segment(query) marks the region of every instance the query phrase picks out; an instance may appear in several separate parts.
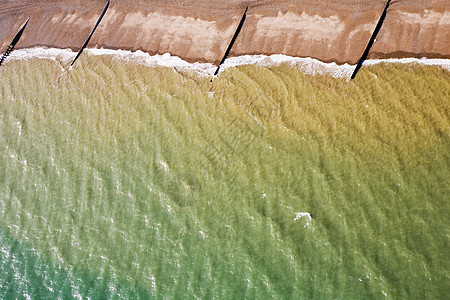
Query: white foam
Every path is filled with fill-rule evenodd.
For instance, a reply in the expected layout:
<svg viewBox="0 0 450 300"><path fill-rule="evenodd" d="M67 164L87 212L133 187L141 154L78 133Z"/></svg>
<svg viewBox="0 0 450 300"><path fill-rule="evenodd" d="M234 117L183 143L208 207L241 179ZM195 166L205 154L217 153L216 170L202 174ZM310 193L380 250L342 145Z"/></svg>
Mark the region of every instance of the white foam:
<svg viewBox="0 0 450 300"><path fill-rule="evenodd" d="M266 67L271 67L286 63L298 69L307 74L314 75L323 74L338 78L349 78L356 65L330 63L326 63L312 58L304 58L294 57L280 54L268 55L246 55L227 58L221 68L222 71L228 68L244 65L256 65ZM173 56L168 53L161 55L150 55L142 51L137 51L133 52L124 50L98 49L86 49L85 52L89 55L111 55L119 59L137 63L152 67L172 67L179 71L194 71L201 75L212 76L217 66L210 63L190 63L176 56ZM22 49L14 51L9 59L11 60L37 58L44 59L51 59L67 64L71 62L77 54L69 49L63 49L36 47L34 48ZM406 58L400 59L374 59L365 61L363 65L373 65L386 62L388 63L419 64L433 66L440 66L450 71L450 59Z"/></svg>
<svg viewBox="0 0 450 300"><path fill-rule="evenodd" d="M297 212L296 214L296 218L295 216L294 221L298 220L304 217L308 219L309 220L311 220L311 216L310 213L306 212Z"/></svg>
<svg viewBox="0 0 450 300"><path fill-rule="evenodd" d="M306 220L306 222L304 226L305 227L309 226L312 218L311 219L311 214L307 212L297 212L295 217L294 220L295 221L297 221L303 218L307 219Z"/></svg>
<svg viewBox="0 0 450 300"><path fill-rule="evenodd" d="M47 59L57 60L64 61L70 61L75 57L76 53L75 53L69 49L45 48L39 47L30 48L15 50L8 59L9 60L32 59L32 58Z"/></svg>

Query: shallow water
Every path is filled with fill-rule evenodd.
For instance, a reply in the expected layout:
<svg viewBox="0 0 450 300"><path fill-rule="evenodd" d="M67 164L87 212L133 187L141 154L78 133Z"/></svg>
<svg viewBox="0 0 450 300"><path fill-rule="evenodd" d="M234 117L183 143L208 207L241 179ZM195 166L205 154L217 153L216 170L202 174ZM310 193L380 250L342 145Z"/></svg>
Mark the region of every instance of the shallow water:
<svg viewBox="0 0 450 300"><path fill-rule="evenodd" d="M67 72L65 59L42 59L12 60L0 69L0 208L0 298L57 298L152 298L344 299L367 298L444 299L449 292L449 236L450 148L449 71L437 66L382 64L364 67L354 81L323 75L310 76L289 65L266 66L248 65L227 69L211 83L209 78L188 70L182 71L167 67L151 67L111 55L84 55L73 69Z"/></svg>

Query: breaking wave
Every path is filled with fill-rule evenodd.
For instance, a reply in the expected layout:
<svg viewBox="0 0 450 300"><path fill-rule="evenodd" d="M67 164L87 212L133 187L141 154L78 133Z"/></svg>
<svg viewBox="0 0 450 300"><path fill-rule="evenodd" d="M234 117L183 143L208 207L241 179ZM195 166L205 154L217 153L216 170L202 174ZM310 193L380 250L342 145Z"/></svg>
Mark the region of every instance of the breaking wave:
<svg viewBox="0 0 450 300"><path fill-rule="evenodd" d="M295 57L279 54L268 55L246 55L228 58L221 67L222 69L251 64L266 67L271 67L283 64L288 64L309 75L326 75L338 78L349 78L356 65L347 64L339 65L333 62L327 63L311 58L303 58ZM179 71L192 71L204 76L212 76L217 66L210 63L201 63L199 62L191 63L168 53L161 55L151 55L139 50L134 52L123 50L101 49L90 48L84 51L89 55L103 55L114 56L118 59L137 63L151 67L172 67ZM11 60L36 58L45 59L53 59L65 64L71 62L77 53L69 49L64 49L35 47L24 49L16 50L10 58ZM440 66L445 69L450 71L450 59L408 58L396 59L372 59L364 61L364 65L372 65L383 63L418 64L433 66Z"/></svg>

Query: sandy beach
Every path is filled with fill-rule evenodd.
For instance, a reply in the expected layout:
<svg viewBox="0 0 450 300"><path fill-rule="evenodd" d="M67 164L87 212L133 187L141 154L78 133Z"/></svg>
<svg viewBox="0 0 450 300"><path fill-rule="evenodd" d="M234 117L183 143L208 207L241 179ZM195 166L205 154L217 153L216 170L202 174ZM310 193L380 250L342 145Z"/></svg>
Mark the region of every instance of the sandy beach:
<svg viewBox="0 0 450 300"><path fill-rule="evenodd" d="M247 18L241 33L232 49L231 56L250 54L283 54L298 57L311 57L325 62L354 63L358 60L367 43L386 2L382 0L372 1L363 0L327 1L284 0L270 1L240 1L197 0L189 1L112 0L108 11L89 44L90 48L124 49L133 51L140 50L153 54L170 53L192 62L196 61L217 63L221 58L237 26L245 7L249 7ZM23 22L30 16L30 22L17 48L41 46L78 50L90 32L106 2L102 0L88 1L30 1L8 1L2 0L0 12L0 48L3 52ZM401 58L405 57L450 58L450 13L447 0L410 1L400 0L391 2L385 22L371 51L369 58Z"/></svg>

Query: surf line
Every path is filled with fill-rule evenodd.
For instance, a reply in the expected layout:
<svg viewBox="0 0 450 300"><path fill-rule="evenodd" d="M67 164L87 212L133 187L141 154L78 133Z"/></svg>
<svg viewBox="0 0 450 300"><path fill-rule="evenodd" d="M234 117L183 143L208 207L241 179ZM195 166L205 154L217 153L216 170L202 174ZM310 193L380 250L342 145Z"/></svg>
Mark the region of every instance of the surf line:
<svg viewBox="0 0 450 300"><path fill-rule="evenodd" d="M245 11L236 30L228 47L223 57L214 74L215 77L219 72L220 68L221 64L222 65L229 54L234 43L240 32L242 28L246 18L246 14L248 10L248 7L246 7ZM212 83L213 79L213 77L211 80Z"/></svg>
<svg viewBox="0 0 450 300"><path fill-rule="evenodd" d="M5 60L11 53L14 49L16 45L19 41L28 23L30 18L29 17L21 28L17 33L13 39L11 43L7 48L5 52L2 56L0 60L0 66L2 65Z"/></svg>
<svg viewBox="0 0 450 300"><path fill-rule="evenodd" d="M106 12L109 6L110 2L110 0L107 0L107 2L102 12L93 29L85 42L77 54L70 66L72 67L75 62L82 53L83 51L87 46L93 34L97 28L102 19Z"/></svg>
<svg viewBox="0 0 450 300"><path fill-rule="evenodd" d="M390 4L391 0L388 0L382 13L381 17L380 17L373 33L364 51L364 52L359 60L355 69L351 76L351 80L355 78L356 75L361 67L363 63L367 58L370 50L376 38L376 37L382 26L385 18L387 14L387 10Z"/></svg>

